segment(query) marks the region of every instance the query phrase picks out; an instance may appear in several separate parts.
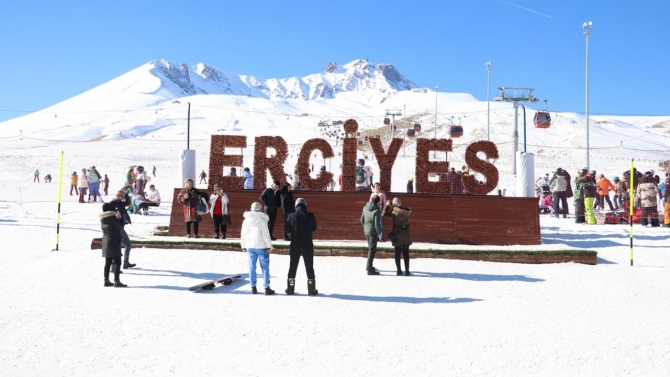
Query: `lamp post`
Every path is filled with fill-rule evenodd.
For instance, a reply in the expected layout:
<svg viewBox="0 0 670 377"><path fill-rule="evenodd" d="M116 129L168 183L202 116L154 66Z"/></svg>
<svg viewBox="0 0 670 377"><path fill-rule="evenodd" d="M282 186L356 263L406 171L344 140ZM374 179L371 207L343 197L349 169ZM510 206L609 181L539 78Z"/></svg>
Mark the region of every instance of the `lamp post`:
<svg viewBox="0 0 670 377"><path fill-rule="evenodd" d="M585 93L586 127L586 166L588 170L590 168L589 143L589 37L591 33L592 21L588 21L583 23L584 34L586 37L586 86Z"/></svg>
<svg viewBox="0 0 670 377"><path fill-rule="evenodd" d="M434 129L434 139L437 139L436 133L437 129L437 102L438 86L435 86L435 94L436 92L435 99L435 110ZM436 158L436 151L434 151L434 158Z"/></svg>
<svg viewBox="0 0 670 377"><path fill-rule="evenodd" d="M526 147L526 133L527 135L526 126L526 114L525 107L522 103L521 105L523 109L523 116L524 134L524 145L523 152L525 153L527 152Z"/></svg>
<svg viewBox="0 0 670 377"><path fill-rule="evenodd" d="M490 76L491 62L486 62L487 76L487 140L490 141Z"/></svg>

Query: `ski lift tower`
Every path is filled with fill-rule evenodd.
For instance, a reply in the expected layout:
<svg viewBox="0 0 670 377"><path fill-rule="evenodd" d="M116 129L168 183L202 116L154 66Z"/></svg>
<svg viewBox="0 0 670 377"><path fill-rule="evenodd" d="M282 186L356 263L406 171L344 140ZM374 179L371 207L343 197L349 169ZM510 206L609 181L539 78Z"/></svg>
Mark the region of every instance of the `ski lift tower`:
<svg viewBox="0 0 670 377"><path fill-rule="evenodd" d="M534 88L516 88L498 87L500 92L499 96L494 98L495 101L508 102L512 102L514 105L514 131L513 135L514 139L513 146L513 173L516 177L516 156L518 149L518 106L519 102L528 102L533 103L539 100L532 95ZM526 132L524 128L524 136ZM525 118L524 123L525 125Z"/></svg>
<svg viewBox="0 0 670 377"><path fill-rule="evenodd" d="M393 138L395 134L396 129L394 120L395 116L402 116L402 112L396 109L387 109L386 112L385 116L391 116L391 138Z"/></svg>

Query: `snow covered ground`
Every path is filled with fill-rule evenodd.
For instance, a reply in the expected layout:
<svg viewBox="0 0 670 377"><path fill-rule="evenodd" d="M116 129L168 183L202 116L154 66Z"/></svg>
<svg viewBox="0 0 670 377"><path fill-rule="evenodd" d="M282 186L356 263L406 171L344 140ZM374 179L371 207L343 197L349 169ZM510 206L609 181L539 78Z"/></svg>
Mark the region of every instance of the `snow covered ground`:
<svg viewBox="0 0 670 377"><path fill-rule="evenodd" d="M66 153L66 174L93 164L110 177L112 190L121 186L125 166L134 163L157 167L158 175L152 181L164 195L164 204L148 216L135 216L127 229L132 238L147 237L157 225L168 225L170 192L175 185L178 147L151 147L149 141L120 141L73 144L12 139L0 142L3 171L0 181L0 235L3 239L0 255L0 376L221 376L290 376L313 375L417 376L472 375L509 376L615 376L619 375L664 376L670 368L670 274L669 229L635 227L635 267L630 266L628 226L574 224L573 219L542 218L542 241L548 247L563 246L598 250L598 266L574 264L531 265L428 259L411 260L412 277L396 276L393 260L377 260L382 276L366 276L363 258L316 257L315 264L319 297L308 297L303 266L298 271L296 297L283 295L289 257L274 254L271 258L272 287L279 293L274 296L250 295L246 255L242 253L186 250L133 249L130 260L139 266L121 275L129 289L103 288L101 251L90 249L91 239L102 235L97 217L100 204L79 204L64 185L59 251L52 251L56 243L57 169L60 150ZM203 293L190 293L188 287L224 274L242 274L234 284ZM32 183L32 173L36 167L54 177L54 184ZM198 162L206 161L207 143L198 143Z"/></svg>

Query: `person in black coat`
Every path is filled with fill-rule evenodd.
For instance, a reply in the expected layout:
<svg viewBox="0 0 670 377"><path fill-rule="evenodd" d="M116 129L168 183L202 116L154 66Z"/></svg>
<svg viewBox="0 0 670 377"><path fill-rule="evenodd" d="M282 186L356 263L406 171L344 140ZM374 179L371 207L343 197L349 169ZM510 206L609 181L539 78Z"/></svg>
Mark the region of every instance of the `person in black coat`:
<svg viewBox="0 0 670 377"><path fill-rule="evenodd" d="M280 181L275 180L270 188L266 188L261 194L259 198L263 204L265 208L265 212L269 218L268 226L272 241L277 239L273 236L273 231L276 219L277 210L281 205L281 194L279 190Z"/></svg>
<svg viewBox="0 0 670 377"><path fill-rule="evenodd" d="M121 283L119 278L121 258L121 244L122 240L121 233L124 227L121 213L117 212L111 203L105 203L102 207L103 212L98 215L103 233L102 244L102 255L105 259L104 276L104 287L112 286L117 287L127 287L127 285ZM109 281L110 266L112 266L112 262L115 262L114 266L114 284Z"/></svg>
<svg viewBox="0 0 670 377"><path fill-rule="evenodd" d="M314 250L312 234L317 228L316 218L313 213L307 211L307 204L306 200L302 198L298 198L295 203L295 211L288 216L288 220L291 235L290 252L290 266L288 276L286 293L293 296L295 285L295 277L301 255L303 258L306 272L308 279L308 295L313 296L318 294L315 283L315 275L313 267L313 262Z"/></svg>
<svg viewBox="0 0 670 377"><path fill-rule="evenodd" d="M288 235L290 232L287 220L289 215L295 211L295 207L292 190L292 186L288 182L283 185L280 191L281 202L282 214L284 221L284 241L289 241L291 240Z"/></svg>
<svg viewBox="0 0 670 377"><path fill-rule="evenodd" d="M119 213L123 222L124 226L131 224L131 219L126 209L126 206L131 203L130 197L127 193L129 186L126 186L118 191L115 195L113 200L108 203L113 206L113 210ZM124 254L124 261L123 268L126 269L135 267L136 265L129 262L129 257L132 246L132 244L126 231L122 227L121 232L122 242L125 247Z"/></svg>

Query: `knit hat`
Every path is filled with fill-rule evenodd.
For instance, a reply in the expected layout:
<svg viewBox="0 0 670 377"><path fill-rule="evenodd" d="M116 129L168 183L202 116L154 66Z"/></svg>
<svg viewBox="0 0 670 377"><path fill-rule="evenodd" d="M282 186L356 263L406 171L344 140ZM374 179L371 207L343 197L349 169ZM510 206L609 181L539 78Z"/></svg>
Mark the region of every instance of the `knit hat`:
<svg viewBox="0 0 670 377"><path fill-rule="evenodd" d="M103 212L114 211L115 208L114 207L111 203L104 203L102 206L102 210Z"/></svg>
<svg viewBox="0 0 670 377"><path fill-rule="evenodd" d="M262 210L262 206L261 204L257 202L253 202L251 205L251 210L253 211L260 212Z"/></svg>
<svg viewBox="0 0 670 377"><path fill-rule="evenodd" d="M307 203L305 199L303 198L298 198L295 203L295 207L298 207L300 205L307 206Z"/></svg>

